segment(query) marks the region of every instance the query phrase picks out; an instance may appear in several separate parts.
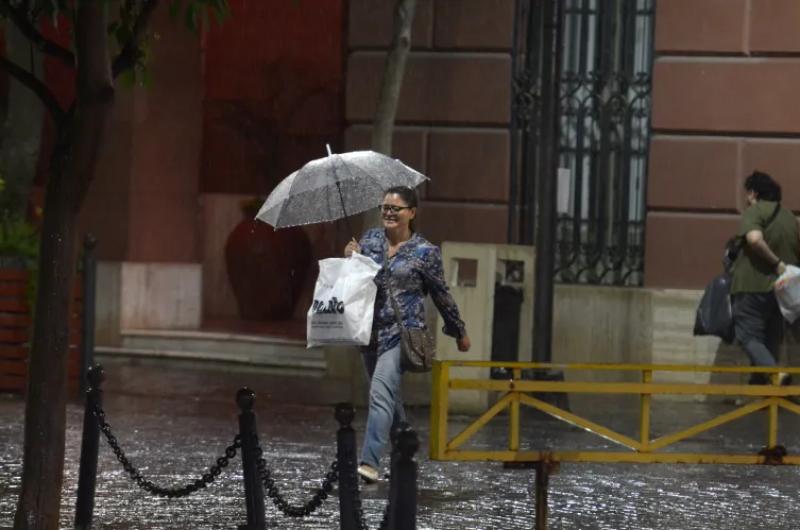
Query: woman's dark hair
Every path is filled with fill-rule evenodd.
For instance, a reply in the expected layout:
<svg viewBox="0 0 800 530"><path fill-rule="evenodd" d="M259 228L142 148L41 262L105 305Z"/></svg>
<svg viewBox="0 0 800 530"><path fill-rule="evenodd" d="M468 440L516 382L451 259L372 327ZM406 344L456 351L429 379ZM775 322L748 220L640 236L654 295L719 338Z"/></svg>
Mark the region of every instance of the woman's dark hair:
<svg viewBox="0 0 800 530"><path fill-rule="evenodd" d="M387 189L384 195L394 194L399 196L408 207L414 208L418 208L418 198L416 192L411 188L404 186L395 186ZM409 226L412 231L416 231L415 226L415 219L411 219Z"/></svg>
<svg viewBox="0 0 800 530"><path fill-rule="evenodd" d="M386 190L385 195L392 194L396 194L405 202L407 206L414 208L418 207L418 200L416 192L412 189L408 187L402 186L396 186L390 188Z"/></svg>
<svg viewBox="0 0 800 530"><path fill-rule="evenodd" d="M756 170L745 179L744 186L745 190L754 192L758 200L762 200L780 202L782 198L782 192L781 187L777 182L773 180L771 176L763 172Z"/></svg>

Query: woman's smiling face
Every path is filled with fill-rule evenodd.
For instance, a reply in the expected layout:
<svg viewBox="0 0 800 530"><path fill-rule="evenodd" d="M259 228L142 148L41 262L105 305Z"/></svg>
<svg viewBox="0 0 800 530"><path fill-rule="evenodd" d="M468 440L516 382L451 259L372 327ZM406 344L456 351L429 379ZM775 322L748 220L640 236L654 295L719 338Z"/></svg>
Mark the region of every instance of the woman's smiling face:
<svg viewBox="0 0 800 530"><path fill-rule="evenodd" d="M409 226L412 219L414 219L416 212L416 208L410 208L406 202L397 194L389 193L384 198L381 207L381 213L385 229L404 229Z"/></svg>

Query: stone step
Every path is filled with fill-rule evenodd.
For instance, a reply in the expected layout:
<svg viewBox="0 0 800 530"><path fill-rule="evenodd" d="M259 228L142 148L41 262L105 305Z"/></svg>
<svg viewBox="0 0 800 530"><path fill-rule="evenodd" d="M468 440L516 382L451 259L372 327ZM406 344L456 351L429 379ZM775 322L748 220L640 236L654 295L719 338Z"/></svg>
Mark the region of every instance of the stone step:
<svg viewBox="0 0 800 530"><path fill-rule="evenodd" d="M121 332L122 341L120 347L97 347L96 352L101 355L135 356L233 363L262 368L271 368L314 376L324 376L327 367L323 349L319 348L307 349L305 341L297 339L230 333L198 331L126 329Z"/></svg>

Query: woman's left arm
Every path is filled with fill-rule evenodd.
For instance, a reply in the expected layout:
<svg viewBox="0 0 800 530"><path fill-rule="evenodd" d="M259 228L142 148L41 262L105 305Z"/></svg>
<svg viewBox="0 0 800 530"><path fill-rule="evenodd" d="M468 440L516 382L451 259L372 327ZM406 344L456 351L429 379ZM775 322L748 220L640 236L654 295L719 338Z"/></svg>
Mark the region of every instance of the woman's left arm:
<svg viewBox="0 0 800 530"><path fill-rule="evenodd" d="M466 350L462 348L462 344L469 348L469 344L464 323L461 319L459 311L445 281L441 253L438 247L434 247L426 253L420 271L425 285L433 301L443 318L445 324L443 328L444 333L455 338L459 343L459 349Z"/></svg>

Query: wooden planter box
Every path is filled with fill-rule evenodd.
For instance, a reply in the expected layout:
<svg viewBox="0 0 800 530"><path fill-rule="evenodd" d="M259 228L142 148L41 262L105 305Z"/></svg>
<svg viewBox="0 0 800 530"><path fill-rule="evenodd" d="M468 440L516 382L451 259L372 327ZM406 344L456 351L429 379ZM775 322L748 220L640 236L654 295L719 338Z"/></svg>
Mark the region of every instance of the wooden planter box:
<svg viewBox="0 0 800 530"><path fill-rule="evenodd" d="M28 373L28 359L32 326L32 317L27 300L27 284L30 273L26 269L14 268L0 268L0 392L25 393ZM72 304L70 310L68 364L68 391L70 396L77 396L80 386L81 366L83 306L81 281L79 276L73 288Z"/></svg>

